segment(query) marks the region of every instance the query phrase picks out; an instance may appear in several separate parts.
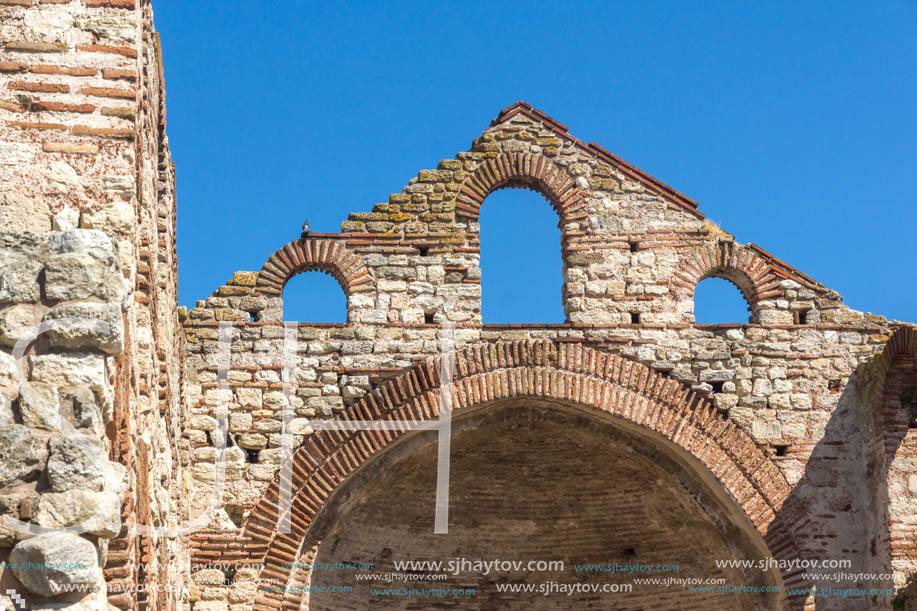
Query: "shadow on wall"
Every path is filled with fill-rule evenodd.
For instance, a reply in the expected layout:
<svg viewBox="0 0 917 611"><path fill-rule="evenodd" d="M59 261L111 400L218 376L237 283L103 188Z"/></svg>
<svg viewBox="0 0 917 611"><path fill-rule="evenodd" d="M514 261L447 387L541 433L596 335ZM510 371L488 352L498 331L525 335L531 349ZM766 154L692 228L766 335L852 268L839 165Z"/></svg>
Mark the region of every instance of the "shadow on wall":
<svg viewBox="0 0 917 611"><path fill-rule="evenodd" d="M858 581L833 579L831 573L857 574L883 572L881 559L874 556L876 532L870 532L873 508L868 455L871 443L863 424L863 406L857 396L855 374L839 392L837 406L825 426L824 434L812 450L811 456L806 461L805 448L793 446L776 446L778 461L787 461L781 466L792 472L794 463L805 467L771 527L791 532L803 560L834 561L850 561L850 566L805 570L801 572L827 577L802 579L795 588L815 588L814 605L818 611L836 610L853 611L890 608L890 597L877 598L829 596L819 595L819 590L851 588L867 589L892 587L890 583L879 583L862 579Z"/></svg>

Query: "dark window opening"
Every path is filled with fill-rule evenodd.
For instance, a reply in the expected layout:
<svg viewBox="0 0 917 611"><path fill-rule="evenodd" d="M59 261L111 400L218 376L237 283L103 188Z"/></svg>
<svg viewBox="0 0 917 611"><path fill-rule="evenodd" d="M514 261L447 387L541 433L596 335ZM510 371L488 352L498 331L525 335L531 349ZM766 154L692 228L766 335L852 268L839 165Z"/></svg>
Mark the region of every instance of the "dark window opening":
<svg viewBox="0 0 917 611"><path fill-rule="evenodd" d="M774 444L773 446L775 451L775 455L779 457L783 457L787 456L789 445L787 444Z"/></svg>
<svg viewBox="0 0 917 611"><path fill-rule="evenodd" d="M630 312L630 322L633 324L639 324L640 322L640 313L636 312L632 312L631 314Z"/></svg>
<svg viewBox="0 0 917 611"><path fill-rule="evenodd" d="M525 189L503 189L490 194L482 205L480 217L480 265L481 269L482 319L484 323L543 323L562 322L566 320L561 296L563 284L563 264L561 252L561 238L557 214L549 203L539 194Z"/></svg>
<svg viewBox="0 0 917 611"><path fill-rule="evenodd" d="M639 243L635 242L631 242L629 245L629 249L631 253L635 253L638 252L639 248Z"/></svg>
<svg viewBox="0 0 917 611"><path fill-rule="evenodd" d="M793 312L794 316L794 324L803 325L807 324L808 315L808 311L804 310L796 310Z"/></svg>
<svg viewBox="0 0 917 611"><path fill-rule="evenodd" d="M317 270L311 270L292 277L287 283L283 292L283 320L288 321L316 322L327 323L339 323L346 322L347 312L346 297L341 287L333 277Z"/></svg>
<svg viewBox="0 0 917 611"><path fill-rule="evenodd" d="M748 323L749 319L749 306L744 296L737 286L724 279L716 277L710 277L699 282L694 292L694 316L696 324Z"/></svg>
<svg viewBox="0 0 917 611"><path fill-rule="evenodd" d="M723 392L725 381L712 381L708 383L712 386L712 393L715 394Z"/></svg>
<svg viewBox="0 0 917 611"><path fill-rule="evenodd" d="M259 456L259 450L246 449L246 462L251 463L257 463Z"/></svg>
<svg viewBox="0 0 917 611"><path fill-rule="evenodd" d="M909 413L908 423L909 428L917 428L917 386L904 388L901 392L900 399L902 408Z"/></svg>
<svg viewBox="0 0 917 611"><path fill-rule="evenodd" d="M417 247L418 248L419 256L425 257L428 255L429 251L429 246L422 245Z"/></svg>
<svg viewBox="0 0 917 611"><path fill-rule="evenodd" d="M425 313L424 316L424 320L425 324L434 324L434 315L429 313Z"/></svg>
<svg viewBox="0 0 917 611"><path fill-rule="evenodd" d="M635 548L629 547L624 550L623 555L626 561L631 561L637 558L637 554Z"/></svg>

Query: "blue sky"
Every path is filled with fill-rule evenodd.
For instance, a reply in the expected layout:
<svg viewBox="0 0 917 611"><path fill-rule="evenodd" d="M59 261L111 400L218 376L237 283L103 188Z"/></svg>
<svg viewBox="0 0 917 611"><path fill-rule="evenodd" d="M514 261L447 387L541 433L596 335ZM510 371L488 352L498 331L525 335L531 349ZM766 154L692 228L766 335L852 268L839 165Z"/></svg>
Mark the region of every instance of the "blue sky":
<svg viewBox="0 0 917 611"><path fill-rule="evenodd" d="M575 136L596 142L696 200L703 212L743 242L754 242L841 293L850 307L917 322L914 238L917 232L917 3L912 1L731 3L639 2L508 2L420 3L194 2L154 0L164 50L169 135L178 176L180 303L189 306L208 295L236 270L256 270L275 249L297 236L305 217L316 231L337 231L349 211L368 211L422 170L467 148L502 108L521 98L566 124ZM482 217L484 321L561 321L559 232L548 204L528 191L502 191L489 198ZM289 286L290 319L342 320L343 299L332 279L312 272ZM705 322L737 322L731 287L724 293L705 284L698 305ZM511 256L522 256L526 274L520 274ZM511 230L522 213L527 233Z"/></svg>

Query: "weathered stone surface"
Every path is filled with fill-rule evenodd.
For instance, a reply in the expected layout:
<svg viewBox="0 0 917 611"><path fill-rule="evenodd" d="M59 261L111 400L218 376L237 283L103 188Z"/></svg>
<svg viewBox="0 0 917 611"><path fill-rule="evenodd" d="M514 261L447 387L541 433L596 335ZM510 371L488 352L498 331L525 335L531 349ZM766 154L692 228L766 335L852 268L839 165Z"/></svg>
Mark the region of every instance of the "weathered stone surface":
<svg viewBox="0 0 917 611"><path fill-rule="evenodd" d="M135 20L130 13L125 13L121 14L102 14L80 19L76 22L79 28L93 33L102 38L121 41L129 41L133 39L136 34L137 25Z"/></svg>
<svg viewBox="0 0 917 611"><path fill-rule="evenodd" d="M15 423L13 410L12 409L12 401L8 395L4 392L0 391L0 427L9 427Z"/></svg>
<svg viewBox="0 0 917 611"><path fill-rule="evenodd" d="M23 20L27 30L31 35L39 37L48 37L55 40L74 25L74 18L69 12L43 7L26 11Z"/></svg>
<svg viewBox="0 0 917 611"><path fill-rule="evenodd" d="M89 533L106 538L116 537L121 528L120 512L121 508L121 499L116 493L77 489L60 492L46 492L40 498L37 511L33 521L37 524L49 528L60 528L79 525Z"/></svg>
<svg viewBox="0 0 917 611"><path fill-rule="evenodd" d="M0 193L0 227L10 230L28 231L38 234L47 232L51 229L50 212L47 203L40 199L28 197L20 193L6 191Z"/></svg>
<svg viewBox="0 0 917 611"><path fill-rule="evenodd" d="M42 268L41 264L35 261L26 261L21 259L9 258L0 261L0 303L31 303L39 301L41 296L38 278ZM0 251L0 257L4 253Z"/></svg>
<svg viewBox="0 0 917 611"><path fill-rule="evenodd" d="M109 232L124 233L128 233L132 228L134 221L134 211L129 203L122 201L115 201L105 205L98 210L93 212L84 212L81 217L80 223L82 227L90 229L96 229Z"/></svg>
<svg viewBox="0 0 917 611"><path fill-rule="evenodd" d="M17 424L0 427L0 488L14 484L20 481L30 481L39 475L43 466L35 448L35 440L31 432L27 427Z"/></svg>
<svg viewBox="0 0 917 611"><path fill-rule="evenodd" d="M18 305L0 309L0 345L12 348L19 339L27 331L36 325L36 314L34 310L26 306Z"/></svg>
<svg viewBox="0 0 917 611"><path fill-rule="evenodd" d="M52 223L52 229L56 232L66 232L78 228L80 214L78 209L70 206L66 206L53 216Z"/></svg>
<svg viewBox="0 0 917 611"><path fill-rule="evenodd" d="M12 355L4 351L0 350L0 387L13 384L16 373L16 360Z"/></svg>
<svg viewBox="0 0 917 611"><path fill-rule="evenodd" d="M51 533L36 536L18 543L10 555L10 562L16 564L12 570L21 583L31 592L43 596L52 597L69 587L80 586L91 588L100 585L101 574L95 546L86 539L70 533ZM45 570L23 569L28 563L45 566ZM75 568L56 568L63 566Z"/></svg>
<svg viewBox="0 0 917 611"><path fill-rule="evenodd" d="M104 304L90 303L72 303L55 306L45 316L44 321L59 321L63 319L74 319L72 323L56 327L45 333L51 346L75 350L86 349L95 349L114 356L123 350L123 325L121 307L115 303Z"/></svg>
<svg viewBox="0 0 917 611"><path fill-rule="evenodd" d="M22 424L29 427L47 430L54 430L54 423L60 408L60 400L58 386L55 384L36 381L30 381L29 386L36 396L34 397L20 386L20 394L17 404L18 410Z"/></svg>
<svg viewBox="0 0 917 611"><path fill-rule="evenodd" d="M52 490L58 492L75 489L102 490L104 483L104 469L107 462L105 451L100 448L95 460L75 443L64 437L54 437L50 443L50 451L47 467L48 480ZM97 465L99 461L102 466Z"/></svg>
<svg viewBox="0 0 917 611"><path fill-rule="evenodd" d="M87 428L99 435L103 428L102 411L93 392L88 388L73 388L67 390L61 398L61 412L72 425L77 428Z"/></svg>
<svg viewBox="0 0 917 611"><path fill-rule="evenodd" d="M33 379L62 386L76 386L87 387L98 393L105 391L107 386L107 380L105 372L105 356L96 353L76 352L67 353L50 353L30 357Z"/></svg>
<svg viewBox="0 0 917 611"><path fill-rule="evenodd" d="M64 195L82 189L82 184L79 176L72 166L66 162L62 161L57 161L51 163L46 174L49 188L52 192L60 195Z"/></svg>
<svg viewBox="0 0 917 611"><path fill-rule="evenodd" d="M83 253L67 253L49 257L45 267L45 294L48 299L56 301L89 299L93 297L108 301L120 299L124 289L122 280L112 259L101 259L91 254Z"/></svg>

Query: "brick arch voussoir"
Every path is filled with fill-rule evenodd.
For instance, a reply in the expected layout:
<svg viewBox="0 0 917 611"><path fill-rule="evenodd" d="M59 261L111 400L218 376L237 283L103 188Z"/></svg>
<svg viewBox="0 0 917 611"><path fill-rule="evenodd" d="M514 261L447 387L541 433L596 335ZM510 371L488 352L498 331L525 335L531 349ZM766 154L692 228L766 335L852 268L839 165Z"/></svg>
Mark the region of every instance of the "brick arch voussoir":
<svg viewBox="0 0 917 611"><path fill-rule="evenodd" d="M294 276L305 271L316 270L328 273L334 277L348 296L354 293L369 291L375 291L375 280L360 255L348 249L344 243L339 240L307 237L288 243L273 254L262 267L259 273L256 285L256 292L268 296L280 296L287 281Z"/></svg>
<svg viewBox="0 0 917 611"><path fill-rule="evenodd" d="M694 249L685 254L678 268L672 276L670 284L683 290L692 297L698 282L710 277L721 277L733 283L741 292L753 311L760 301L782 295L784 291L780 285L781 277L776 274L771 264L752 249L726 240L719 240Z"/></svg>
<svg viewBox="0 0 917 611"><path fill-rule="evenodd" d="M469 218L474 221L478 219L483 202L489 194L498 189L507 187L532 189L546 197L558 213L564 223L585 216L583 208L586 192L578 187L573 176L565 169L556 164L548 158L537 153L501 153L492 158L483 160L469 175L460 189L457 199L456 210L457 215Z"/></svg>
<svg viewBox="0 0 917 611"><path fill-rule="evenodd" d="M456 412L498 400L525 397L548 398L602 411L660 435L699 460L729 493L778 557L793 557L795 546L774 521L791 489L768 455L739 427L718 413L709 400L696 395L689 387L633 361L588 346L541 340L482 343L462 347L454 356L451 406ZM331 496L357 469L408 431L408 425L393 424L394 430L318 431L296 450L292 459L292 478L287 482L294 500L287 533L280 532L280 475L271 483L243 528L253 557L266 565L262 577L286 584L308 529ZM440 360L432 358L418 364L384 384L352 406L341 418L349 422L386 420L392 423L419 423L437 420L440 410ZM273 609L289 603L282 591L261 591L255 609Z"/></svg>

